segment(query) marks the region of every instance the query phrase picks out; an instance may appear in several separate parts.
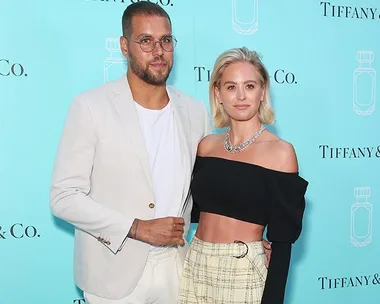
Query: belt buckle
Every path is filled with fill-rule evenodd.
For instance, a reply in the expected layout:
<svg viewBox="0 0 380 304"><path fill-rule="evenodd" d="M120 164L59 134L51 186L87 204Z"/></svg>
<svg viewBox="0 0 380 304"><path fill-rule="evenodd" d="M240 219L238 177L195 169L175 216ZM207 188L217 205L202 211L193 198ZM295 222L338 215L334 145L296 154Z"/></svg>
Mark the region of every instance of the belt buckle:
<svg viewBox="0 0 380 304"><path fill-rule="evenodd" d="M247 244L244 242L239 240L235 240L234 243L237 244L241 244L245 245L246 249L246 252L242 254L239 256L232 256L239 259L241 258L244 258L248 253L249 248Z"/></svg>

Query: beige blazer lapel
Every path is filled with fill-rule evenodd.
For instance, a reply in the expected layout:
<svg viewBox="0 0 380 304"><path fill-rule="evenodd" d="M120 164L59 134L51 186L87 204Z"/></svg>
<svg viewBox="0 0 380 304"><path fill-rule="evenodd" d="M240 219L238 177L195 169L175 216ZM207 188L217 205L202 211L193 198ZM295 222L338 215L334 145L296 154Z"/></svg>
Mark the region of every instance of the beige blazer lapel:
<svg viewBox="0 0 380 304"><path fill-rule="evenodd" d="M110 94L109 98L115 109L118 115L128 137L132 148L135 152L140 162L143 171L153 192L153 186L152 177L150 169L148 155L142 132L140 123L128 82L124 76L115 82L114 88Z"/></svg>
<svg viewBox="0 0 380 304"><path fill-rule="evenodd" d="M184 183L180 212L179 215L182 215L185 208L185 203L187 198L190 181L191 177L192 169L192 152L191 129L191 124L187 108L184 103L180 99L180 93L174 90L167 86L167 91L174 110L174 116L176 123L178 127L180 143L184 166L184 176L185 174Z"/></svg>

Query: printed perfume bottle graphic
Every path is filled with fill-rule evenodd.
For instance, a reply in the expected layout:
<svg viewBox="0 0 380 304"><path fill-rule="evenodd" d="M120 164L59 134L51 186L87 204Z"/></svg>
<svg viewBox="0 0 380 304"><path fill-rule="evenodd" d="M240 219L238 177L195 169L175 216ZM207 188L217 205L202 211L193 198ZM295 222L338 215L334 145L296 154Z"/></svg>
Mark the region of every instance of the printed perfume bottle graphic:
<svg viewBox="0 0 380 304"><path fill-rule="evenodd" d="M353 96L353 110L359 115L369 115L374 112L375 108L376 80L376 72L371 65L374 60L374 53L371 51L358 51L356 58L359 64L359 65L354 71L354 80L353 85L354 89Z"/></svg>
<svg viewBox="0 0 380 304"><path fill-rule="evenodd" d="M251 35L257 32L258 28L258 0L232 0L232 24L233 28L238 34L245 35Z"/></svg>
<svg viewBox="0 0 380 304"><path fill-rule="evenodd" d="M356 201L351 208L351 243L355 246L360 247L367 246L372 240L372 204L368 200L370 193L370 187L355 187L354 190L354 194Z"/></svg>
<svg viewBox="0 0 380 304"><path fill-rule="evenodd" d="M119 39L115 38L106 38L106 48L109 53L109 57L105 58L103 66L104 70L104 81L106 82L110 80L114 80L122 76L126 71L126 63L125 59L122 55L120 50L120 46Z"/></svg>

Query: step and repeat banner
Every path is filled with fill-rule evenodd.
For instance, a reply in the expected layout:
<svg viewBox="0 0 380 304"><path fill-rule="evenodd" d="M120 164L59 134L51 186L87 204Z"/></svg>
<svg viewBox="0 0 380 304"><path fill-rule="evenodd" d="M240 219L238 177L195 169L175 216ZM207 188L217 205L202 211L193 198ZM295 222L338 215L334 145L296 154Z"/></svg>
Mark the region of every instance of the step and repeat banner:
<svg viewBox="0 0 380 304"><path fill-rule="evenodd" d="M298 154L300 174L310 182L302 236L294 246L286 294L286 303L297 304L379 303L380 287L380 110L376 105L376 92L380 90L380 82L376 77L380 67L380 2L376 0L359 1L349 0L318 1L232 0L150 0L164 7L172 18L174 34L178 41L175 51L175 64L168 82L208 105L208 84L215 59L222 52L233 47L246 46L259 52L271 76L271 92L277 122L269 129L293 144ZM119 77L125 72L125 61L118 49L122 14L127 5L139 0L70 0L0 1L0 263L0 304L46 303L63 304L83 304L82 295L73 282L73 227L53 217L49 207L49 189L54 159L67 111L73 97L83 91Z"/></svg>

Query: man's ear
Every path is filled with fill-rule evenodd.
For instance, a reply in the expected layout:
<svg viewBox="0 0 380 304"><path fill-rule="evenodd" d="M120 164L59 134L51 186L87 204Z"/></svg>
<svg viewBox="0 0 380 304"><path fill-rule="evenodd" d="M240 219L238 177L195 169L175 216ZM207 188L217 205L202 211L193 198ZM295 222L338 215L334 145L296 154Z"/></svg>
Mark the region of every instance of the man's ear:
<svg viewBox="0 0 380 304"><path fill-rule="evenodd" d="M129 54L128 51L128 40L125 36L121 36L120 39L120 48L123 55L124 55L127 59Z"/></svg>

